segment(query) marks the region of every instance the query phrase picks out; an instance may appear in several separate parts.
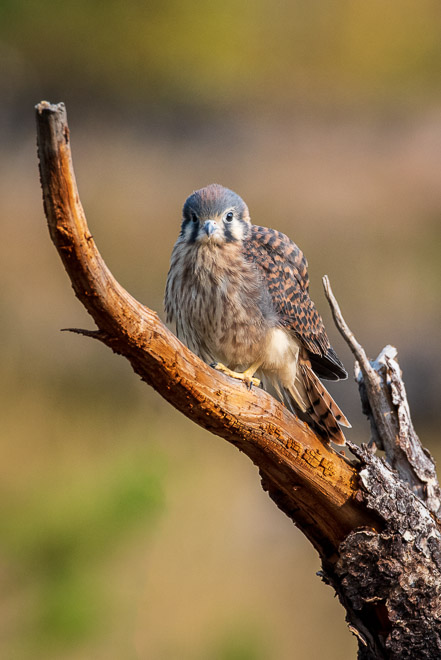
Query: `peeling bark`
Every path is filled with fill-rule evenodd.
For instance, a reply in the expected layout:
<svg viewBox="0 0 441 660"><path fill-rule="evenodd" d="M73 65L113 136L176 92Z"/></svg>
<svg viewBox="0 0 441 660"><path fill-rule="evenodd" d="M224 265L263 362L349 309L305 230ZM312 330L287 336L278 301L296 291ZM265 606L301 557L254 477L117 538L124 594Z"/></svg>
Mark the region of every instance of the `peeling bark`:
<svg viewBox="0 0 441 660"><path fill-rule="evenodd" d="M236 446L258 466L263 487L281 510L292 519L319 552L323 567L321 578L335 589L346 611L349 628L359 640L359 658L441 658L441 535L438 518L441 496L432 457L422 446L412 426L404 385L394 349L387 346L374 363L370 361L343 319L326 277L323 283L337 326L357 359L356 372L364 411L370 419L372 436L369 446L349 445L356 459L351 460L333 450L305 424L264 391L256 389L250 392L244 385L207 366L189 350L160 322L157 314L134 299L112 276L98 251L86 221L77 190L70 151L70 138L64 105L42 102L36 107L38 148L44 204L50 235L73 285L74 291L97 325L97 330L73 329L79 333L97 339L128 359L136 373L190 419ZM375 456L377 448L384 450L385 459Z"/></svg>
<svg viewBox="0 0 441 660"><path fill-rule="evenodd" d="M434 461L427 449L423 448L413 426L412 422L404 384L397 360L397 350L391 346L386 346L372 364L375 371L381 375L381 385L384 392L384 399L389 404L383 408L382 414L389 416L391 433L380 438L376 429L375 418L368 396L364 411L371 421L371 426L374 430L377 446L385 451L387 461L390 465L409 486L426 504L431 512L439 516L441 504L441 494L436 473ZM366 390L363 375L357 362L355 368L355 375L361 391ZM375 399L373 405L378 405Z"/></svg>
<svg viewBox="0 0 441 660"><path fill-rule="evenodd" d="M360 643L359 658L426 659L441 657L441 535L439 525L423 503L385 462L370 452L368 448L350 447L361 461L360 477L362 484L363 500L368 508L381 515L385 524L380 534L369 530L353 530L340 547L340 556L334 568L343 602L349 603L357 618L351 621L366 644ZM369 624L373 617L376 623L375 627Z"/></svg>

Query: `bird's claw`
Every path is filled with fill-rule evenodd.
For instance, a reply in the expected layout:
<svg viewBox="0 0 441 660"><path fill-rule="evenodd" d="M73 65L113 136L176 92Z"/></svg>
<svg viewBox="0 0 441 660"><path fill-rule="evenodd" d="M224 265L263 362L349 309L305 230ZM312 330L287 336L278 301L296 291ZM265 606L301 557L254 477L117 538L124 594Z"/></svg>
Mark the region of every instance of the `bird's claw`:
<svg viewBox="0 0 441 660"><path fill-rule="evenodd" d="M243 381L246 385L249 390L251 390L253 386L259 387L261 382L258 378L254 377L244 376L242 379Z"/></svg>
<svg viewBox="0 0 441 660"><path fill-rule="evenodd" d="M253 386L260 387L260 380L257 378L252 376L246 372L241 373L233 371L224 365L220 363L211 363L210 366L215 369L233 378L240 380L245 383L247 389L251 390Z"/></svg>

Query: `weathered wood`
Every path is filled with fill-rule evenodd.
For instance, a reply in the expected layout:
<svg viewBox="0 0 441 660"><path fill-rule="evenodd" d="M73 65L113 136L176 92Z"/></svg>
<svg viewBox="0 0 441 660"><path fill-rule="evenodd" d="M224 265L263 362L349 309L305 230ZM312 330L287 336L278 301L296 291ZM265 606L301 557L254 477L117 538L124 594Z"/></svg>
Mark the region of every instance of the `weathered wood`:
<svg viewBox="0 0 441 660"><path fill-rule="evenodd" d="M394 350L387 346L376 361L371 363L344 321L327 279L324 286L337 324L359 363L358 381L366 413L370 417L373 441L368 448L349 445L358 460L351 461L331 448L306 425L262 389L248 390L245 385L210 368L192 353L163 325L156 313L139 303L115 280L100 255L86 223L73 172L69 133L64 105L42 102L36 107L39 161L45 211L51 236L78 297L96 323L98 330L73 330L99 340L129 360L135 372L189 418L239 448L258 466L263 486L280 509L295 522L322 556L322 579L333 586L347 612L348 625L359 641L359 658L441 658L441 540L439 523L432 513L440 512L440 492L433 461L423 448L412 426L404 386ZM374 456L376 446L385 449L387 462Z"/></svg>
<svg viewBox="0 0 441 660"><path fill-rule="evenodd" d="M360 472L363 496L366 506L380 514L385 522L384 529L379 533L368 530L354 530L340 546L340 558L325 578L334 586L347 611L347 619L359 633L359 659L426 660L441 658L441 534L439 523L424 504L383 460L379 459L367 448L352 447L362 464Z"/></svg>
<svg viewBox="0 0 441 660"><path fill-rule="evenodd" d="M324 287L337 326L356 358L355 371L364 411L370 420L372 437L369 446L358 447L349 443L351 450L360 460L359 474L362 486L360 494L367 507L381 516L385 525L380 532L353 530L339 547L340 557L334 567L328 564L322 575L323 579L334 587L347 612L347 619L351 629L359 638L359 660L386 659L401 660L441 658L441 532L439 519L433 516L440 512L440 489L433 460L429 452L423 448L412 424L405 388L394 347L386 345L375 361L370 361L345 322L326 276ZM385 451L385 460L380 460L374 455L377 447Z"/></svg>
<svg viewBox="0 0 441 660"><path fill-rule="evenodd" d="M356 359L355 376L359 386L364 411L371 423L371 444L385 451L387 461L416 494L425 502L430 511L438 515L441 509L441 493L437 478L434 460L428 450L423 447L413 427L405 387L397 360L397 349L387 345L381 352L375 361L369 361L363 348L357 341L345 322L330 286L329 279L325 276L323 280L326 295L330 304L337 327L347 342Z"/></svg>
<svg viewBox="0 0 441 660"><path fill-rule="evenodd" d="M175 407L201 426L226 439L248 455L260 470L270 495L277 502L283 500L283 508L305 533L323 557L332 556L349 531L360 525L375 526L375 517L363 511L354 496L357 490L356 471L349 461L329 447L305 424L267 393L255 387L250 393L245 385L209 367L181 343L160 320L157 314L137 301L115 280L102 259L88 226L79 197L73 170L68 127L64 104L52 105L43 101L37 107L38 150L44 206L51 236L71 280L75 292L100 329L95 337L128 359L136 373Z"/></svg>

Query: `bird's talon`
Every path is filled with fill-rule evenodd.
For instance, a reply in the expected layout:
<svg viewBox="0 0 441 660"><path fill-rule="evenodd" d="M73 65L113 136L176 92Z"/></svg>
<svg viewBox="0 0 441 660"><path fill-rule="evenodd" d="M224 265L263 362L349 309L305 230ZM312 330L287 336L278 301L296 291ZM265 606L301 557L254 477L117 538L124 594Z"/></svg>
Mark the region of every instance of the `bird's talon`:
<svg viewBox="0 0 441 660"><path fill-rule="evenodd" d="M260 386L260 381L258 378L252 377L251 378L247 377L243 379L247 387L250 391L252 390L253 386L258 387Z"/></svg>
<svg viewBox="0 0 441 660"><path fill-rule="evenodd" d="M245 383L246 387L251 390L253 385L259 388L260 384L260 380L250 375L245 372L241 373L233 371L221 363L211 363L210 366L215 369L233 378L240 380Z"/></svg>

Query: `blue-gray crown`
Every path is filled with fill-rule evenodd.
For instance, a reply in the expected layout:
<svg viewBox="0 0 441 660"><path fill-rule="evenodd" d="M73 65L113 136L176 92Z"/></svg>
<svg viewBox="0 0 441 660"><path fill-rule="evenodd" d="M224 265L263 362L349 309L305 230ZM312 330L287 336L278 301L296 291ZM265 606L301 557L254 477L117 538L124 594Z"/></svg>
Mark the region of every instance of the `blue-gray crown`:
<svg viewBox="0 0 441 660"><path fill-rule="evenodd" d="M210 184L210 185L194 192L187 199L183 208L183 217L191 220L194 213L198 219L210 218L222 215L226 210L230 208L235 210L239 218L248 218L248 209L241 197L234 192L218 184Z"/></svg>

